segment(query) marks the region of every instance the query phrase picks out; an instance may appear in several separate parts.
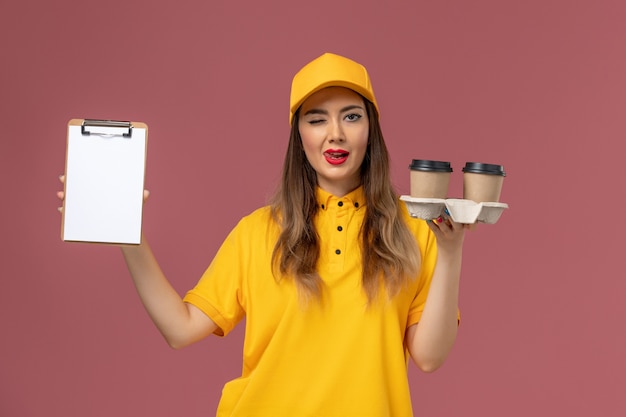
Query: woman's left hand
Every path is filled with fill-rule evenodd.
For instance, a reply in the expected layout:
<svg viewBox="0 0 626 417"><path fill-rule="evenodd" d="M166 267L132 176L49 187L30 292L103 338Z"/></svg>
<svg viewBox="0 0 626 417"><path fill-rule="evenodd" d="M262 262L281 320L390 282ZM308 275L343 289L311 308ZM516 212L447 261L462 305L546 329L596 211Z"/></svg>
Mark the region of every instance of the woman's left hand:
<svg viewBox="0 0 626 417"><path fill-rule="evenodd" d="M440 251L445 251L450 253L454 253L462 248L464 238L466 230L471 230L474 225L455 223L447 212L436 219L429 220L427 223L437 238L437 244Z"/></svg>

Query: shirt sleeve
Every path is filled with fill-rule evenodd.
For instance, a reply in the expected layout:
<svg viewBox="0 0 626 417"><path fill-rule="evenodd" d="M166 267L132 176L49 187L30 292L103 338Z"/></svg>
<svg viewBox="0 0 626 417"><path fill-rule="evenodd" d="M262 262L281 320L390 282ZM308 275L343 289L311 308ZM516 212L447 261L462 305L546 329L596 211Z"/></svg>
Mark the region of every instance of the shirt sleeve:
<svg viewBox="0 0 626 417"><path fill-rule="evenodd" d="M416 239L420 251L421 261L420 272L418 278L418 284L415 296L409 310L407 324L407 328L414 324L416 324L420 321L426 302L435 267L437 262L437 250L436 237L424 220L413 218L405 211L405 219ZM458 323L460 323L460 310L457 314Z"/></svg>
<svg viewBox="0 0 626 417"><path fill-rule="evenodd" d="M413 224L412 230L417 240L421 258L421 262L416 293L409 309L407 327L412 325L418 323L421 318L426 302L431 282L437 259L437 253L436 238L430 229L423 220L415 219L410 219Z"/></svg>
<svg viewBox="0 0 626 417"><path fill-rule="evenodd" d="M242 306L242 287L244 272L243 266L246 248L243 244L243 220L238 225L232 230L221 246L211 263L194 288L187 292L183 300L197 307L215 322L219 328L214 332L219 336L226 336L244 316L245 312Z"/></svg>

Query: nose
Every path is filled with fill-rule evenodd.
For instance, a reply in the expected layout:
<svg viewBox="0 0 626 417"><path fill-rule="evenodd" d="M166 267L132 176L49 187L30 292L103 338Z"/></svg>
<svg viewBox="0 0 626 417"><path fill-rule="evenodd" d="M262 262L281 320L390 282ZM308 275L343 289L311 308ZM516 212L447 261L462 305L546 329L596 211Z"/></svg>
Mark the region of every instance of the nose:
<svg viewBox="0 0 626 417"><path fill-rule="evenodd" d="M329 142L341 142L345 141L345 134L340 120L332 120L328 125L328 138Z"/></svg>

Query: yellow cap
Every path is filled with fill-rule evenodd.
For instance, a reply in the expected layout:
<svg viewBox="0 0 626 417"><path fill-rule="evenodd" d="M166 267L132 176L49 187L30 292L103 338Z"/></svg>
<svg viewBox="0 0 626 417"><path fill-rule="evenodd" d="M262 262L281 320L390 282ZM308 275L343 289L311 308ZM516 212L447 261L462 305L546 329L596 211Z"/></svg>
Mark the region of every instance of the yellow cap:
<svg viewBox="0 0 626 417"><path fill-rule="evenodd" d="M331 53L325 53L303 67L294 77L292 83L290 99L290 113L289 122L292 123L294 114L306 99L316 92L324 88L334 86L346 87L355 91L373 103L379 113L378 106L376 102L370 79L365 67L358 63L347 58Z"/></svg>

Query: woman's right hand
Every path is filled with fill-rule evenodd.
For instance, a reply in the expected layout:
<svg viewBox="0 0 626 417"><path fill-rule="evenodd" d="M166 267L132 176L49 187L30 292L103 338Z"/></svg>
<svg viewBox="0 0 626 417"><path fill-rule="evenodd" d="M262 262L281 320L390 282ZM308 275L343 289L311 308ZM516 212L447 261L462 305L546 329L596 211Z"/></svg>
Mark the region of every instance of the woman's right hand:
<svg viewBox="0 0 626 417"><path fill-rule="evenodd" d="M58 211L61 212L63 211L63 203L65 195L64 196L64 191L57 191L57 196L61 201L61 206L57 207ZM60 175L59 177L59 181L64 185L65 181L65 175Z"/></svg>
<svg viewBox="0 0 626 417"><path fill-rule="evenodd" d="M121 245L121 250L136 288L144 306L155 324L171 347L178 348L188 345L206 337L214 332L218 327L207 315L193 305L183 302L180 296L167 280L158 264L146 239L142 236L142 243L138 245ZM65 195L63 191L57 191L57 196L62 203L58 210L62 212ZM59 175L60 183L65 184L65 175ZM144 190L144 202L149 196L149 190Z"/></svg>

